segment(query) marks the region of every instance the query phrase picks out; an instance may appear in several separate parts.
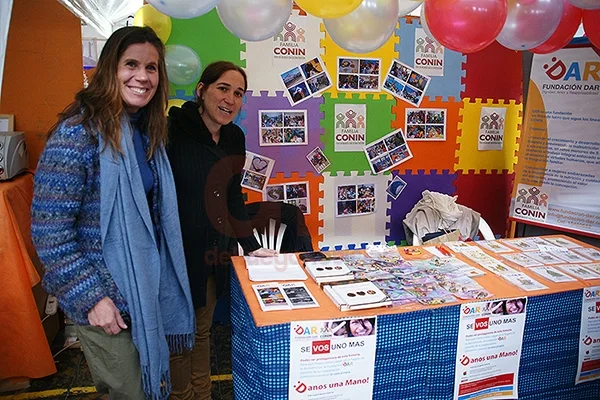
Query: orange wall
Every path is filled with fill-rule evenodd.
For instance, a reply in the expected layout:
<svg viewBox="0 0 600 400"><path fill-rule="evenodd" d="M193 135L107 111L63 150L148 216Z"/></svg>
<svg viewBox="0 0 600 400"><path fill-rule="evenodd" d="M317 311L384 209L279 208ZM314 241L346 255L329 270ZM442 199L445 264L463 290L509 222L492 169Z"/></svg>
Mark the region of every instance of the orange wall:
<svg viewBox="0 0 600 400"><path fill-rule="evenodd" d="M57 115L72 101L76 92L83 87L81 22L56 0L14 0L7 45L3 83L0 104L0 114L15 114L15 131L24 131L26 135L30 161L30 168L35 168L44 145L46 132L57 121Z"/></svg>

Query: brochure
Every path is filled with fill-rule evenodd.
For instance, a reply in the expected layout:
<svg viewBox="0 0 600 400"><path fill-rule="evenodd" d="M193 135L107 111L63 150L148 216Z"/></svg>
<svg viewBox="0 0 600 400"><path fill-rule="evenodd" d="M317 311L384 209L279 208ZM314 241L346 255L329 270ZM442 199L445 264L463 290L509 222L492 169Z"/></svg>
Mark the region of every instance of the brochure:
<svg viewBox="0 0 600 400"><path fill-rule="evenodd" d="M567 282L572 282L577 280L553 267L549 266L542 266L540 267L534 267L530 269L532 271L542 277L556 283Z"/></svg>
<svg viewBox="0 0 600 400"><path fill-rule="evenodd" d="M251 285L256 295L262 310L264 311L285 310L316 307L320 307L318 303L303 283L299 282L287 283L281 284L277 282L259 284Z"/></svg>
<svg viewBox="0 0 600 400"><path fill-rule="evenodd" d="M348 267L342 259L321 259L323 260L305 261L305 266L306 270L316 283L320 284L324 283L333 282L353 280L354 276L353 272Z"/></svg>
<svg viewBox="0 0 600 400"><path fill-rule="evenodd" d="M368 281L360 281L362 282L340 283L327 284L322 287L324 291L341 311L345 311L389 306L393 305L391 299L372 282Z"/></svg>

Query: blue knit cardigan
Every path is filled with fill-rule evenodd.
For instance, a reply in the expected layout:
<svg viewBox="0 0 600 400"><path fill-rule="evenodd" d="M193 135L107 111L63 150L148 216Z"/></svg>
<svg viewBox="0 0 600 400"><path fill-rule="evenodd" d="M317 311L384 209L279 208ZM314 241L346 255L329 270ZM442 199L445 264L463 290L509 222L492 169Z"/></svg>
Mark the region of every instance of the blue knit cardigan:
<svg viewBox="0 0 600 400"><path fill-rule="evenodd" d="M127 305L111 276L103 260L100 225L100 166L97 139L82 126L63 123L50 138L40 159L34 180L34 195L32 207L32 238L39 256L45 268L43 286L46 291L56 296L64 312L78 325L89 325L87 313L104 297L109 297L122 313L128 313ZM157 194L152 191L152 210L153 222L157 225ZM142 135L146 150L149 144L148 135ZM156 169L152 159L149 163L156 180Z"/></svg>

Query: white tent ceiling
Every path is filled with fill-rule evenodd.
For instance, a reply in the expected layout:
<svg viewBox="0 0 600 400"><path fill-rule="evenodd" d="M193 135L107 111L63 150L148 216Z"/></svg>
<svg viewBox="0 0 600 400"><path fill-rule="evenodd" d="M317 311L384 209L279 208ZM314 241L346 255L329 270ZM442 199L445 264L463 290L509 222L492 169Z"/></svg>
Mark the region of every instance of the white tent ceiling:
<svg viewBox="0 0 600 400"><path fill-rule="evenodd" d="M88 25L94 28L100 34L106 38L115 30L118 24L129 16L134 14L143 4L143 0L57 0L74 14Z"/></svg>

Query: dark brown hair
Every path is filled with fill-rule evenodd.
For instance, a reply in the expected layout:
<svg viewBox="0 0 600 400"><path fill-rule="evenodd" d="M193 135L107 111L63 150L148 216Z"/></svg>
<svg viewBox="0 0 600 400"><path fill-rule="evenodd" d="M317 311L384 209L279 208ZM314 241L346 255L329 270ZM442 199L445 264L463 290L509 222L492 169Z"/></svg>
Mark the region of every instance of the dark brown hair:
<svg viewBox="0 0 600 400"><path fill-rule="evenodd" d="M145 107L139 122L141 130L146 130L150 138L149 159L157 148L166 142L167 136L167 127L165 114L168 98L168 92L169 88L165 60L165 47L154 31L149 27L130 26L118 29L111 35L104 46L98 61L95 73L88 87L81 90L76 94L75 99L59 116L59 121L50 129L50 136L63 121L68 120L69 124L82 124L87 130L101 134L110 148L118 153L122 151L120 144L121 136L121 118L125 110L117 76L119 60L128 47L134 44L140 44L149 43L155 47L158 53L158 72L159 76L157 89L155 95Z"/></svg>
<svg viewBox="0 0 600 400"><path fill-rule="evenodd" d="M215 82L225 73L231 70L239 72L242 76L244 80L244 92L246 92L248 84L246 72L240 66L228 61L217 61L206 66L196 86L196 97L195 101L201 109L203 106L201 92L211 84ZM205 87L199 91L198 88L201 83Z"/></svg>

